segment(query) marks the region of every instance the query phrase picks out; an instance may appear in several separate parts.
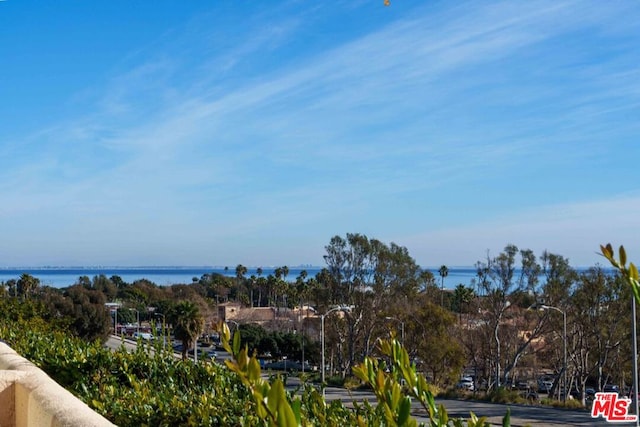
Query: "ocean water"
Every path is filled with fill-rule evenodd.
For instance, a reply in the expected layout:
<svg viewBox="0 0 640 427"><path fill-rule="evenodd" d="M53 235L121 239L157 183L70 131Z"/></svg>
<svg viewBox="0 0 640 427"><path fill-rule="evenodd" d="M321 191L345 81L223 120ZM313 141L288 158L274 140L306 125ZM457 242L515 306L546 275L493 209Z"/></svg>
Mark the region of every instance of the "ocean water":
<svg viewBox="0 0 640 427"><path fill-rule="evenodd" d="M103 274L108 277L116 275L121 277L125 282L129 283L142 279L146 279L160 286L166 286L174 284L191 284L194 278L199 279L202 275L210 273L217 273L231 277L235 277L235 267L229 267L228 271L223 268L202 266L203 267L74 267L36 268L32 267L26 268L0 268L0 283L13 279L17 280L21 274L26 273L38 278L43 286L49 286L59 288L70 286L77 282L79 277L86 276L90 278ZM470 285L472 279L476 278L476 270L472 267L461 267L459 268L450 268L444 282L445 288L452 289L459 284ZM290 267L286 279L293 282L302 270L306 270L309 278L314 276L324 267L311 266L307 267ZM263 267L262 277L265 277L274 273L275 267ZM437 269L430 269L434 275L438 284L442 283ZM257 275L255 267L249 267L246 276Z"/></svg>

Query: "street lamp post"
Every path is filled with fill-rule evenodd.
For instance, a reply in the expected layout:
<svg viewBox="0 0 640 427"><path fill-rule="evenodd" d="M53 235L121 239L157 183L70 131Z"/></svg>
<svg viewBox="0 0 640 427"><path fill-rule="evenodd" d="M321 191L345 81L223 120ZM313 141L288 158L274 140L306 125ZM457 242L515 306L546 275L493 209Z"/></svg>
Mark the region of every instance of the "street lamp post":
<svg viewBox="0 0 640 427"><path fill-rule="evenodd" d="M563 401L566 402L567 394L569 391L567 385L567 332L566 311L556 307L542 304L537 306L539 310L554 310L561 313L563 316L563 387L564 385Z"/></svg>
<svg viewBox="0 0 640 427"><path fill-rule="evenodd" d="M323 396L324 394L325 372L325 334L324 321L325 317L333 312L337 311L341 311L350 312L353 307L352 306L340 305L328 310L325 314L321 315L321 376L321 380L323 388Z"/></svg>
<svg viewBox="0 0 640 427"><path fill-rule="evenodd" d="M633 397L632 395L634 411L636 417L635 427L640 426L639 402L638 401L638 359L637 344L636 305L636 301L634 297L632 297L632 323L632 343L633 347L632 352L632 358L633 364L632 368L633 380Z"/></svg>
<svg viewBox="0 0 640 427"><path fill-rule="evenodd" d="M404 329L404 322L401 320L397 318L393 317L385 317L385 320L392 320L400 323L401 327L401 343L404 347L404 340L405 336Z"/></svg>
<svg viewBox="0 0 640 427"><path fill-rule="evenodd" d="M140 322L139 311L136 309L131 308L129 310L131 311L135 311L136 312L137 328L136 327L137 339L140 335Z"/></svg>
<svg viewBox="0 0 640 427"><path fill-rule="evenodd" d="M165 315L161 313L156 313L154 314L156 317L161 316L162 318L162 326L163 344L163 350L166 349L166 328Z"/></svg>

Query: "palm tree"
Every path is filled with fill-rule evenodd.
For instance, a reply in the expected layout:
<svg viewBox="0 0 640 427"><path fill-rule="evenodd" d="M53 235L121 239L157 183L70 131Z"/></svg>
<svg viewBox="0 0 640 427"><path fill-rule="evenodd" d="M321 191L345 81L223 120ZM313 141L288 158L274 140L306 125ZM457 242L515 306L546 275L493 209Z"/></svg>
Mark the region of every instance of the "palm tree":
<svg viewBox="0 0 640 427"><path fill-rule="evenodd" d="M278 293L280 286L281 279L283 272L282 267L278 267L274 269L275 281L272 286L273 294L273 303L274 303L277 308L278 306Z"/></svg>
<svg viewBox="0 0 640 427"><path fill-rule="evenodd" d="M439 273L441 277L441 306L444 307L444 280L448 275L448 269L446 265L442 265L439 270Z"/></svg>
<svg viewBox="0 0 640 427"><path fill-rule="evenodd" d="M244 265L238 264L235 269L236 277L236 298L239 298L241 293L243 293L243 289L248 287L245 279L245 275L248 270Z"/></svg>
<svg viewBox="0 0 640 427"><path fill-rule="evenodd" d="M254 306L254 289L256 285L256 276L251 274L250 279L248 284L250 288L250 307L253 308Z"/></svg>
<svg viewBox="0 0 640 427"><path fill-rule="evenodd" d="M289 272L289 268L286 266L282 266L281 269L282 274L283 278L282 286L283 288L283 305L286 309L287 305L286 299L287 297L288 284L286 281Z"/></svg>
<svg viewBox="0 0 640 427"><path fill-rule="evenodd" d="M236 267L235 271L236 273L236 277L239 283L243 281L244 281L244 277L248 270L247 267L243 266L242 264L238 264Z"/></svg>
<svg viewBox="0 0 640 427"><path fill-rule="evenodd" d="M37 278L26 273L23 273L20 277L17 282L17 290L18 294L22 296L23 299L28 299L37 292L40 286L40 280Z"/></svg>
<svg viewBox="0 0 640 427"><path fill-rule="evenodd" d="M458 284L454 291L454 300L457 310L459 314L459 320L461 323L461 315L463 311L463 305L467 305L467 310L470 304L473 300L475 296L475 293L473 289L462 284Z"/></svg>
<svg viewBox="0 0 640 427"><path fill-rule="evenodd" d="M170 312L169 319L173 327L175 337L182 342L182 357L185 361L187 357L187 352L192 346L202 331L204 322L204 318L200 315L198 307L191 301L184 300L179 302Z"/></svg>
<svg viewBox="0 0 640 427"><path fill-rule="evenodd" d="M262 305L262 282L263 282L261 277L263 273L263 269L259 266L256 270L256 274L258 275L258 292L259 290L258 306L261 307Z"/></svg>

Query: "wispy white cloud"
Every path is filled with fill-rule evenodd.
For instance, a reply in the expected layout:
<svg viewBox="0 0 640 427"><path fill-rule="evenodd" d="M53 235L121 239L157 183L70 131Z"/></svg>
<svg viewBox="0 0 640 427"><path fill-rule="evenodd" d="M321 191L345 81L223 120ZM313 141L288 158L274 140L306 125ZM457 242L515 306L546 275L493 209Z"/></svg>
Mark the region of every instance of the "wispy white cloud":
<svg viewBox="0 0 640 427"><path fill-rule="evenodd" d="M562 195L559 189L540 192L531 176L544 181L566 179L574 186L587 171L612 152L602 144L605 135L623 136L638 126L631 118L638 115L637 53L623 51L592 57L580 40L587 36L596 41L627 36L628 32L610 29L630 12L626 6L593 5L587 8L576 2L491 2L417 6L405 17L316 51L290 53L291 43L312 33L310 16L326 12L301 10L299 16L278 16L264 11L248 16L242 32L230 33L229 40L222 39L228 30L199 18L165 34L158 42L137 50L121 62L102 90L88 90L97 100L81 99L90 109L23 140L32 146L24 159L0 173L2 197L14 203L0 211L3 218L34 217L41 209L65 212L55 218L61 229L82 218L82 231L97 230L101 237L139 232L146 238L162 236L193 244L200 238L230 240L231 236L276 233L290 226L296 230L342 228L346 223L386 229L377 235L404 235L406 225L394 224L393 210L417 210L410 218L418 236L430 225L421 223L431 206L415 199L453 201L457 197L468 197L470 205L496 204L479 212L456 212L454 216L480 239L508 236L529 221L542 227L543 223L520 214L537 202L554 206L561 200L590 200L584 195ZM479 230L498 226L496 233L484 235L472 225L475 220L495 217L494 211L514 212L522 221L507 230L504 220L479 225ZM518 197L499 206L494 196L484 201L475 195L509 190ZM465 233L449 229L428 236L443 239ZM501 178L511 173L520 174L521 192L512 189L515 178ZM624 117L614 119L623 125L612 131L609 120L620 111ZM439 218L435 226L451 223ZM602 198L602 188L591 199Z"/></svg>
<svg viewBox="0 0 640 427"><path fill-rule="evenodd" d="M430 266L446 263L456 262L460 265L471 265L485 256L488 250L492 256L496 255L508 244L515 244L521 248L531 248L538 256L545 250L569 257L573 266L587 266L603 262L598 253L600 244L625 245L629 253L640 254L640 219L636 214L640 209L640 196L636 194L628 194L605 199L542 206L524 210L513 209L508 214L495 216L488 220L406 236L398 237L398 243L408 247L417 259Z"/></svg>

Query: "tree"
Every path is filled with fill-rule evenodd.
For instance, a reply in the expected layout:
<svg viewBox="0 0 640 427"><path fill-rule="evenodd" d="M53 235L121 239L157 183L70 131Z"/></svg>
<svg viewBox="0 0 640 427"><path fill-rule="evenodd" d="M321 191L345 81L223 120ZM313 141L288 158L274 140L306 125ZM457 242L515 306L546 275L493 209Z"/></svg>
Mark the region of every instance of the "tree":
<svg viewBox="0 0 640 427"><path fill-rule="evenodd" d="M32 275L25 273L23 273L20 277L16 283L18 295L24 299L28 299L32 297L38 290L40 286L40 280Z"/></svg>
<svg viewBox="0 0 640 427"><path fill-rule="evenodd" d="M451 339L455 325L455 317L451 312L426 300L414 313L415 321L410 327L416 330L412 332L412 341L416 343L416 350L415 355L421 362L426 371L430 372L434 383L438 385L449 382L459 376L465 361L464 352L460 344L455 340Z"/></svg>
<svg viewBox="0 0 640 427"><path fill-rule="evenodd" d="M468 287L462 284L458 284L454 290L453 303L453 307L454 311L458 312L460 320L461 321L463 311L466 305L467 311L469 306L475 297L475 292L472 287Z"/></svg>
<svg viewBox="0 0 640 427"><path fill-rule="evenodd" d="M111 315L105 307L106 299L103 293L97 290L88 289L81 285L74 285L63 291L51 288L47 289L43 299L47 309L49 318L67 325L74 335L88 341L98 339L105 340L112 325Z"/></svg>
<svg viewBox="0 0 640 427"><path fill-rule="evenodd" d="M238 264L236 267L235 271L236 275L236 278L239 284L244 281L244 277L248 270L247 267L243 266L242 264Z"/></svg>
<svg viewBox="0 0 640 427"><path fill-rule="evenodd" d="M494 258L487 257L486 261L476 263L479 290L484 293L483 304L484 311L486 318L485 323L490 328L493 341L495 345L492 350L493 369L495 374L493 378L495 387L507 382L512 371L529 344L541 331L543 320L539 320L530 330L534 332L522 343L517 334L507 334L503 337L500 331L503 319L508 308L512 305L513 293L519 290L535 289L541 269L536 262L536 258L530 250L519 250L516 245L508 244L500 254ZM501 340L508 337L519 342L512 342L508 347L517 349L511 353L508 361L502 353L503 342ZM516 262L519 254L521 262L520 277L516 277L517 267ZM501 372L503 361L506 366L505 370Z"/></svg>
<svg viewBox="0 0 640 427"><path fill-rule="evenodd" d="M562 256L544 251L540 258L542 265L541 273L545 279L545 283L542 288L542 294L545 304L563 307L567 305L571 296L571 291L578 279L578 274L570 265L568 259Z"/></svg>
<svg viewBox="0 0 640 427"><path fill-rule="evenodd" d="M441 306L444 307L444 280L448 275L448 269L446 265L442 265L439 270L439 273L441 277Z"/></svg>
<svg viewBox="0 0 640 427"><path fill-rule="evenodd" d="M251 275L247 283L250 289L250 307L254 308L254 290L256 286L256 281L257 279L255 275Z"/></svg>
<svg viewBox="0 0 640 427"><path fill-rule="evenodd" d="M256 273L258 277L256 281L256 285L258 289L258 306L261 307L262 305L262 291L266 284L266 282L264 278L262 278L263 270L260 266L256 269ZM253 302L253 297L252 300Z"/></svg>
<svg viewBox="0 0 640 427"><path fill-rule="evenodd" d="M201 333L203 326L203 320L198 308L193 302L184 300L176 304L171 311L169 317L169 322L173 325L173 329L175 337L182 342L182 358L186 360L188 348L190 349Z"/></svg>
<svg viewBox="0 0 640 427"><path fill-rule="evenodd" d="M317 296L322 296L319 306L321 313L336 304L353 306L351 311L340 316L331 316L326 320L329 340L335 339L339 344L338 359L345 362L341 368L343 372L348 372L356 359L356 355L363 355L367 353L367 344L370 340L371 330L370 326L375 320L377 314L383 311L391 311L393 304L404 304L415 296L419 287L420 268L409 254L407 249L394 243L387 245L376 239L370 239L365 235L348 233L345 238L335 235L325 247L326 253L324 257L327 267L316 276L316 280L321 288Z"/></svg>
<svg viewBox="0 0 640 427"><path fill-rule="evenodd" d="M592 376L596 378L599 390L609 379L609 375L614 372L620 372L619 366L614 366L614 360L619 348L630 342L630 324L628 316L621 316L620 313L625 312L630 304L630 289L626 287L620 275L611 276L600 267L594 267L579 275L578 283L572 295L569 315L571 315L569 344L571 348L571 361L581 390L585 389L587 379Z"/></svg>
<svg viewBox="0 0 640 427"><path fill-rule="evenodd" d="M118 292L118 288L116 284L105 276L104 274L93 276L92 283L92 288L99 291L103 293L109 301L113 300L116 296Z"/></svg>
<svg viewBox="0 0 640 427"><path fill-rule="evenodd" d="M114 284L115 284L118 289L122 289L126 287L127 283L118 275L113 275L110 277L110 281Z"/></svg>
<svg viewBox="0 0 640 427"><path fill-rule="evenodd" d="M279 280L278 283L279 291L283 298L283 308L288 306L287 300L289 288L289 284L286 280L289 272L289 268L287 266L283 266L279 269L283 280Z"/></svg>

